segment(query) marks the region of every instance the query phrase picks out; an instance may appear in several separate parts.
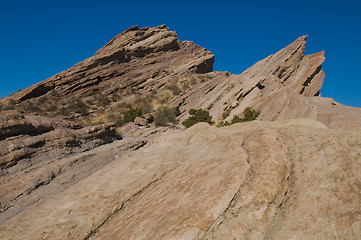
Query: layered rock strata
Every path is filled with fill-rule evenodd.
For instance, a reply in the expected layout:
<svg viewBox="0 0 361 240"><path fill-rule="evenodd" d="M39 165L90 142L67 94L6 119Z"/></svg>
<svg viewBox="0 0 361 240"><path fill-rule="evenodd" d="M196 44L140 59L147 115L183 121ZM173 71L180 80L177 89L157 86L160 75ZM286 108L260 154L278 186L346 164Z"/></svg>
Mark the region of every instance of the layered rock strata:
<svg viewBox="0 0 361 240"><path fill-rule="evenodd" d="M0 117L0 165L2 172L20 162L20 164L15 168L20 169L26 166L34 164L37 158L42 159L44 155L58 157L59 155L82 151L113 141L116 137L115 126L111 123L98 126L88 127L85 128L80 125L65 121L56 120L49 118L38 116L22 114L16 111L3 111Z"/></svg>
<svg viewBox="0 0 361 240"><path fill-rule="evenodd" d="M360 202L361 190L360 185L361 131L331 130L321 123L306 119L284 121L243 123L221 128L211 127L204 123L196 125L185 131L178 131L164 134L149 144L133 153L118 158L94 173L67 188L51 194L0 225L1 237L8 239L21 239L25 236L32 239L234 239L358 239L361 228ZM97 157L102 158L104 152L93 152Z"/></svg>
<svg viewBox="0 0 361 240"><path fill-rule="evenodd" d="M197 85L189 91L173 100L172 105L179 106L182 113L181 120L185 119L189 115L187 113L190 108L200 108L208 110L216 121L224 120L230 121L234 115L243 115L243 110L247 107L252 107L261 111L260 119L270 121L298 118L311 118L319 121L331 128L346 128L361 127L361 113L360 109L345 106L334 101L333 99L320 97L320 93L325 75L322 69L322 64L324 60L324 52L321 52L305 56L304 54L307 36L302 36L285 48L261 61L260 61L239 75L219 72L211 79L206 82ZM222 113L228 111L228 116L223 120Z"/></svg>

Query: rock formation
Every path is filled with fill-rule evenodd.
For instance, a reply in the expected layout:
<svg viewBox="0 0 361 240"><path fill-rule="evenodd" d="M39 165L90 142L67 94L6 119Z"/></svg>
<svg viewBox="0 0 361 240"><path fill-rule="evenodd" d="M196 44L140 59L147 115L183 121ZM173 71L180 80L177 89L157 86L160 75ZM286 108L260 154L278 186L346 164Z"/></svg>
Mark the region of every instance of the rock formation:
<svg viewBox="0 0 361 240"><path fill-rule="evenodd" d="M54 156L55 151L57 155L92 148L110 142L115 139L115 126L111 123L98 126L84 128L80 125L64 121L56 121L52 119L44 117L31 115L24 115L14 111L4 111L0 117L0 168L8 168L13 166L23 159L28 159L17 166L17 168L21 168L25 165L30 165L29 161L33 162L42 155L46 153Z"/></svg>
<svg viewBox="0 0 361 240"><path fill-rule="evenodd" d="M107 165L76 183L50 194L0 225L1 234L9 239L21 239L25 236L31 239L229 239L359 239L361 227L360 200L361 190L360 185L361 131L330 130L324 125L313 120L300 119L284 121L243 123L221 128L211 127L205 123L196 125L186 131L180 130L160 136L151 143L133 153L115 159ZM95 158L104 158L104 151L93 152Z"/></svg>
<svg viewBox="0 0 361 240"><path fill-rule="evenodd" d="M324 60L324 52L321 52L304 56L306 41L307 36L302 36L285 48L261 61L257 63L239 75L231 75L222 72L218 73L211 79L194 87L185 94L173 100L173 105L179 105L180 109L183 113L182 119L188 117L187 113L190 108L201 108L209 110L215 120L221 120L222 113L228 110L230 115L224 120L229 120L235 115L241 115L243 111L246 107L252 107L261 111L261 119L269 121L298 118L311 118L319 121L331 128L344 128L361 127L361 113L360 109L345 106L334 101L333 99L320 97L320 91L323 83L324 75L322 68L322 64Z"/></svg>
<svg viewBox="0 0 361 240"><path fill-rule="evenodd" d="M115 37L91 57L69 69L0 101L0 239L327 239L361 239L361 174L361 109L344 106L320 95L325 73L322 68L324 52L304 56L307 35L303 36L285 48L257 63L239 75L213 71L214 56L207 50L189 41L179 41L176 34L163 25L152 29L133 27ZM261 111L260 120L218 128L204 123L198 123L185 131L179 124L157 124L160 112L163 119L172 106L179 112L178 122L184 120L191 108L208 109L216 123L228 121L248 107ZM134 110L143 109L144 116L135 116L127 123L123 121L128 109Z"/></svg>

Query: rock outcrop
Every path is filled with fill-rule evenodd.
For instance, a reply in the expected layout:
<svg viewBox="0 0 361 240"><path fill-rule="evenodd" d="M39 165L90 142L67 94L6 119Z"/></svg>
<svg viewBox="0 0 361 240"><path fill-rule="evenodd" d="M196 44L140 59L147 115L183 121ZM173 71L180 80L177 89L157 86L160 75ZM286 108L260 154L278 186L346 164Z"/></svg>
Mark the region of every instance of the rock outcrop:
<svg viewBox="0 0 361 240"><path fill-rule="evenodd" d="M158 27L152 28L147 27L139 29L135 26L116 36L91 57L75 65L71 68L35 85L11 95L9 98L18 101L22 101L39 97L48 94L50 95L55 93L60 96L75 96L79 95L83 97L93 93L96 91L100 91L108 95L115 92L122 92L131 88L147 90L147 91L156 90L167 82L170 78L184 74L212 72L213 68L214 56L205 49L198 46L189 41L180 42L175 32L171 31L164 25ZM125 97L130 94L126 93Z"/></svg>
<svg viewBox="0 0 361 240"><path fill-rule="evenodd" d="M234 239L358 239L361 231L360 199L361 191L360 184L361 130L330 130L324 125L313 120L301 119L284 121L243 123L221 128L211 127L204 123L196 125L185 131L181 130L164 134L136 152L117 158L104 167L69 187L50 194L0 225L1 237L8 239L21 239L25 236L30 239ZM102 158L104 151L94 152L94 158Z"/></svg>
<svg viewBox="0 0 361 240"><path fill-rule="evenodd" d="M24 167L35 163L37 159L43 159L45 154L48 157L57 157L60 155L82 151L113 141L115 138L115 126L111 123L98 126L88 127L84 128L80 125L65 121L57 121L53 119L39 116L29 115L22 114L13 110L11 111L3 111L0 117L0 168L5 169L12 167L21 161L24 161L15 168L20 169Z"/></svg>
<svg viewBox="0 0 361 240"><path fill-rule="evenodd" d="M154 112L161 104L169 104L181 110L180 122L185 119L190 108L201 108L209 110L214 119L218 122L224 120L228 121L235 115L240 115L247 106L261 111L260 119L270 121L305 117L317 120L332 128L344 128L361 127L360 123L361 111L356 108L347 107L328 98L321 98L320 93L325 74L322 69L324 58L324 51L304 56L307 36L302 36L288 46L254 65L238 76L224 72L212 72L214 57L209 51L189 41L179 41L176 33L163 26L152 28L143 28L133 27L115 37L91 57L77 64L71 68L33 86L10 96L1 102L17 103L17 109L29 113L33 113L34 106L45 106L38 114L46 113L51 116L61 116L66 119L81 119L77 122L91 122L91 119L102 118L93 114L99 112L124 112L127 107L138 106ZM228 112L229 116L223 120L224 112ZM62 108L59 109L58 101L62 102ZM112 110L114 106L121 107L117 110Z"/></svg>
<svg viewBox="0 0 361 240"><path fill-rule="evenodd" d="M324 52L321 52L304 56L306 41L307 36L302 36L285 48L261 61L260 61L239 75L235 75L221 72L216 74L214 77L206 82L197 85L185 94L180 96L173 100L172 104L180 107L182 112L181 121L188 116L187 111L192 108L200 108L208 110L216 121L227 120L231 120L234 115L242 115L243 110L247 107L252 107L261 111L260 119L270 121L298 118L311 118L319 121L331 128L346 128L361 127L361 113L360 109L345 106L334 101L333 99L320 97L320 92L325 74L322 69L322 64L324 60ZM222 119L222 113L229 110L229 115L226 119Z"/></svg>
<svg viewBox="0 0 361 240"><path fill-rule="evenodd" d="M69 69L0 101L0 239L252 239L360 239L361 233L361 143L361 110L340 104L331 99L321 97L320 93L324 78L322 67L324 52L304 56L307 36L302 36L287 47L259 62L239 75L213 71L214 55L190 41L179 41L176 34L163 25L152 29L133 27L115 37L92 56ZM184 120L191 108L207 109L217 123L231 120L234 115L240 115L247 106L261 111L259 121L236 124L220 128L203 123L197 124L186 130L178 124L167 124L168 114L173 118L178 114L178 121Z"/></svg>

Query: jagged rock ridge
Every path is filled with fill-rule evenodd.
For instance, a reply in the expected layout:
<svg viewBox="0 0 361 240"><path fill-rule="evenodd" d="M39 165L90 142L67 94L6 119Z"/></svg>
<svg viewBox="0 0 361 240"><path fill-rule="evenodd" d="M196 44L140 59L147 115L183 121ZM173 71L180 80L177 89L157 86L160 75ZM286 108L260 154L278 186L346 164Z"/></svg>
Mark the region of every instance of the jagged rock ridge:
<svg viewBox="0 0 361 240"><path fill-rule="evenodd" d="M322 68L324 52L304 56L307 35L302 36L289 46L257 63L238 76L224 72L212 72L214 57L210 52L188 41L179 42L176 34L163 25L155 28L132 27L114 38L90 58L42 82L1 100L18 111L1 111L0 124L0 180L0 239L93 239L323 239L327 238L358 239L361 234L359 166L361 155L360 109L345 106L320 96L324 75ZM179 121L185 119L190 108L208 109L216 121L229 120L249 106L261 111L260 121L219 128L198 124L187 130L156 126L145 119L138 119L122 127L124 140L115 140L115 127L113 123L85 127L81 124L84 119L123 110L117 105L137 106L137 98L145 96L153 111L165 105L178 107L180 111ZM64 98L71 100L67 111L54 111ZM101 104L94 104L97 95ZM279 121L291 118L296 120Z"/></svg>
<svg viewBox="0 0 361 240"><path fill-rule="evenodd" d="M220 72L215 77L204 83L199 84L183 95L173 100L173 105L179 105L183 114L181 120L187 117L187 111L191 108L201 108L209 110L212 116L217 120L222 120L222 113L228 110L230 115L224 120L229 120L235 115L242 115L243 110L247 107L252 107L261 111L260 119L273 121L277 120L297 118L311 118L319 121L332 128L345 128L360 127L360 121L361 113L359 109L345 106L336 102L332 99L320 97L320 92L325 74L322 69L322 64L324 60L324 51L304 56L306 41L307 36L302 36L285 48L261 61L260 61L239 75L232 75Z"/></svg>

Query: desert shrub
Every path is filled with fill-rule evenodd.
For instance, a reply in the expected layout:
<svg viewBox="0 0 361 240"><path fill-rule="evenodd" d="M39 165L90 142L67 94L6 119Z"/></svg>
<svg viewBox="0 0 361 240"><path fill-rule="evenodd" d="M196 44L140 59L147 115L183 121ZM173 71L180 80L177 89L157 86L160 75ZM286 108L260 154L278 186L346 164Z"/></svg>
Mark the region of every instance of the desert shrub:
<svg viewBox="0 0 361 240"><path fill-rule="evenodd" d="M231 108L229 108L225 110L222 114L222 118L225 119L228 117L233 109Z"/></svg>
<svg viewBox="0 0 361 240"><path fill-rule="evenodd" d="M256 120L259 115L260 115L260 111L256 111L256 110L249 107L248 107L244 110L243 114L244 112L244 121L251 121Z"/></svg>
<svg viewBox="0 0 361 240"><path fill-rule="evenodd" d="M67 108L64 106L62 106L62 108L61 106L56 114L59 115L60 115L64 116L69 114L69 112L68 108Z"/></svg>
<svg viewBox="0 0 361 240"><path fill-rule="evenodd" d="M77 113L82 114L86 114L88 111L88 107L86 103L84 103L80 97L73 97L69 100L68 105L68 109L72 110Z"/></svg>
<svg viewBox="0 0 361 240"><path fill-rule="evenodd" d="M161 107L156 111L154 119L155 124L159 126L167 126L169 122L176 123L177 123L176 117L179 115L179 110L176 108L171 108L167 106L162 106L164 107Z"/></svg>
<svg viewBox="0 0 361 240"><path fill-rule="evenodd" d="M12 99L10 99L9 101L8 99L7 105L5 105L3 106L3 110L14 110L16 105L16 101Z"/></svg>
<svg viewBox="0 0 361 240"><path fill-rule="evenodd" d="M183 125L188 128L192 126L197 123L202 122L206 122L210 124L212 124L212 117L207 110L199 109L190 109L188 114L192 115L182 122Z"/></svg>
<svg viewBox="0 0 361 240"><path fill-rule="evenodd" d="M117 128L116 130L116 134L115 135L117 139L123 139L123 135L121 131L119 131L121 130Z"/></svg>
<svg viewBox="0 0 361 240"><path fill-rule="evenodd" d="M256 111L256 110L250 107L247 107L243 112L244 116L245 117L241 118L235 115L233 119L232 118L232 123L241 122L246 122L256 120L259 115L260 115L260 111Z"/></svg>
<svg viewBox="0 0 361 240"><path fill-rule="evenodd" d="M158 93L156 97L156 102L159 104L164 104L168 103L168 102L173 96L172 92L170 90L166 89L163 90L159 92Z"/></svg>
<svg viewBox="0 0 361 240"><path fill-rule="evenodd" d="M220 126L227 126L236 123L246 122L256 120L259 115L260 115L260 111L257 111L250 107L248 107L243 111L244 117L242 118L237 115L234 115L232 120L230 121L232 122L223 122L218 125Z"/></svg>
<svg viewBox="0 0 361 240"><path fill-rule="evenodd" d="M143 116L142 111L142 109L138 108L130 108L124 113L123 118L123 122L126 123L134 121L135 118L137 117L141 117Z"/></svg>
<svg viewBox="0 0 361 240"><path fill-rule="evenodd" d="M173 94L174 95L179 95L181 93L181 89L180 88L177 84L178 83L174 82L172 84L165 86L165 90L166 89L170 90Z"/></svg>
<svg viewBox="0 0 361 240"><path fill-rule="evenodd" d="M22 106L23 110L26 112L39 112L41 111L39 107L38 108L38 104L31 102L25 102Z"/></svg>
<svg viewBox="0 0 361 240"><path fill-rule="evenodd" d="M134 105L139 108L142 109L142 113L145 114L153 112L153 108L152 104L153 98L154 96L150 94L146 95L141 95L136 98L134 102Z"/></svg>
<svg viewBox="0 0 361 240"><path fill-rule="evenodd" d="M102 93L100 92L96 92L94 96L93 97L93 102L96 102L96 104L103 107L107 107L110 103L110 101L108 97Z"/></svg>
<svg viewBox="0 0 361 240"><path fill-rule="evenodd" d="M124 122L122 115L116 110L118 109L110 109L112 110L111 112L107 112L105 115L106 119L106 122L111 122L115 123L117 127L123 126Z"/></svg>

